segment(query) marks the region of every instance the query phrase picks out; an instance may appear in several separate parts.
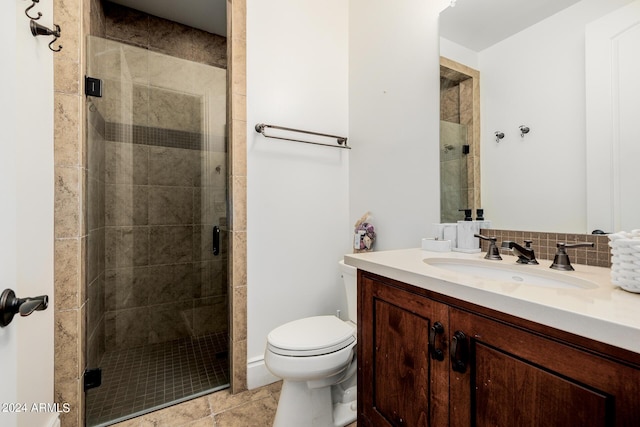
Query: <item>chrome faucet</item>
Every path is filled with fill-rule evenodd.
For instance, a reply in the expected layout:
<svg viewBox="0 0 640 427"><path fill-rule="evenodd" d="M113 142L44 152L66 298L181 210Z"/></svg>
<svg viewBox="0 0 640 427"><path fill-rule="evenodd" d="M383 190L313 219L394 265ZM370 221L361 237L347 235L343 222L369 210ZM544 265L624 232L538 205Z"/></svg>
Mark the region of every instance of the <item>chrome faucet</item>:
<svg viewBox="0 0 640 427"><path fill-rule="evenodd" d="M563 242L558 242L556 246L557 246L557 253L555 254L554 261L550 268L563 271L573 271L574 269L571 265L569 257L565 249L571 248L588 247L594 247L595 245L593 242L589 243L581 243L567 244Z"/></svg>
<svg viewBox="0 0 640 427"><path fill-rule="evenodd" d="M531 246L533 240L524 240L525 248L515 242L511 241L503 241L501 246L502 248L512 250L518 258L517 263L535 265L539 264L535 257L534 249Z"/></svg>

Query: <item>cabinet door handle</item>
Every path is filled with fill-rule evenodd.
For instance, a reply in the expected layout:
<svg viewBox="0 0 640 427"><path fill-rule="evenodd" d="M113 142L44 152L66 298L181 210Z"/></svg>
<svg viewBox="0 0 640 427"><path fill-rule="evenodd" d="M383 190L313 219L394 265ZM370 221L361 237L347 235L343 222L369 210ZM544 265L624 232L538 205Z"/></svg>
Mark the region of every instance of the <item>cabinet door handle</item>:
<svg viewBox="0 0 640 427"><path fill-rule="evenodd" d="M452 369L457 372L464 373L466 369L468 350L467 339L466 335L461 331L456 331L453 335L451 342L450 355L451 359Z"/></svg>
<svg viewBox="0 0 640 427"><path fill-rule="evenodd" d="M436 336L444 333L444 329L443 325L439 322L435 322L430 329L429 336L429 343L428 343L430 351L430 355L432 359L440 361L444 360L444 353L442 349L436 347Z"/></svg>

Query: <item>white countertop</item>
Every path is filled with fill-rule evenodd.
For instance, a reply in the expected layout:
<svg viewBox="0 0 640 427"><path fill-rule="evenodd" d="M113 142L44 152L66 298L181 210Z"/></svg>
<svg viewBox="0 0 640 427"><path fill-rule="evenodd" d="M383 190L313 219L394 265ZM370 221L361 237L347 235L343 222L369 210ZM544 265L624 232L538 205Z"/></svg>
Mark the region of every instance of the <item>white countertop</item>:
<svg viewBox="0 0 640 427"><path fill-rule="evenodd" d="M350 254L344 256L345 264L376 274L472 303L632 351L640 354L640 295L628 292L611 283L610 269L574 264L575 271L563 272L549 269L551 260L539 260L540 266L518 265L514 256L504 255L502 261L483 260L485 253L467 254L456 252L433 252L417 249L411 249ZM513 282L484 279L480 277L447 270L427 264L423 260L429 258L446 258L484 261L501 265L513 265L525 272L548 272L583 279L595 283L594 289L581 289L551 288L520 284Z"/></svg>

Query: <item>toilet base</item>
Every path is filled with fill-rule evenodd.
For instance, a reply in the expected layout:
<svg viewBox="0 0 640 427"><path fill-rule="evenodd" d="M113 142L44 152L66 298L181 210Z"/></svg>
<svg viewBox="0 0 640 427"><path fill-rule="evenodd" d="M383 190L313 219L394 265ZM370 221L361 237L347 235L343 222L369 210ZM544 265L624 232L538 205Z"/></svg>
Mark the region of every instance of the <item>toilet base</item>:
<svg viewBox="0 0 640 427"><path fill-rule="evenodd" d="M346 394L336 403L334 399L333 410L333 426L335 427L348 425L356 421L357 415L357 410L356 387L354 386L346 390Z"/></svg>
<svg viewBox="0 0 640 427"><path fill-rule="evenodd" d="M313 389L309 388L307 382L285 381L283 383L273 427L343 427L355 421L357 417L357 404L355 398L355 391L351 387L346 390L339 385ZM344 401L353 397L353 401Z"/></svg>

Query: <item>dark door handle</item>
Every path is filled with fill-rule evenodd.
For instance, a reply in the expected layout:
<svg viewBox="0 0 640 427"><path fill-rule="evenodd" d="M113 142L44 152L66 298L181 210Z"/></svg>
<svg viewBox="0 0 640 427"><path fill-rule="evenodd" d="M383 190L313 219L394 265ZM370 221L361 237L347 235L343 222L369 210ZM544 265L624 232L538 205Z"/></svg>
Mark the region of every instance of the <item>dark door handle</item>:
<svg viewBox="0 0 640 427"><path fill-rule="evenodd" d="M430 355L432 359L440 361L444 360L444 353L442 349L436 347L436 336L444 333L444 329L443 325L439 322L435 322L430 329L429 336L429 343Z"/></svg>
<svg viewBox="0 0 640 427"><path fill-rule="evenodd" d="M0 296L0 327L4 327L11 323L15 314L19 313L23 317L28 316L35 311L40 311L45 310L48 306L48 295L43 295L35 297L19 298L16 297L14 291L10 289L5 289Z"/></svg>
<svg viewBox="0 0 640 427"><path fill-rule="evenodd" d="M218 226L214 226L213 229L213 248L212 246L213 255L215 256L219 255L220 249L220 227Z"/></svg>
<svg viewBox="0 0 640 427"><path fill-rule="evenodd" d="M451 359L452 369L457 372L464 373L466 369L468 350L467 339L466 335L461 331L456 331L453 335L451 342L450 355Z"/></svg>

